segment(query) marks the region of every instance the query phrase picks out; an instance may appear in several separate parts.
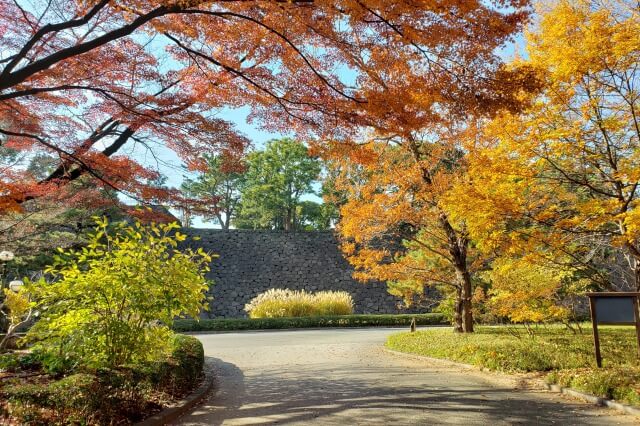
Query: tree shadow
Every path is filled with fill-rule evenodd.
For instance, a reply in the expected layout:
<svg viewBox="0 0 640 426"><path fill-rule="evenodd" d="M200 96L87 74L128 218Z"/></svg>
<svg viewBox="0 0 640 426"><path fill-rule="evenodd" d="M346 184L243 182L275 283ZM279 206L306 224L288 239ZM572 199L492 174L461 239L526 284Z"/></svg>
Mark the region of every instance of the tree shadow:
<svg viewBox="0 0 640 426"><path fill-rule="evenodd" d="M602 420L588 414L576 407L547 399L539 398L532 399L531 395L506 387L498 387L473 381L465 384L458 375L453 383L442 386L442 377L434 381L434 375L447 374L443 372L408 371L406 367L384 366L384 374L380 375L381 367L363 365L359 367L322 364L300 369L293 367L286 372L280 367L243 371L233 364L214 358L208 358L213 364L216 376L216 391L197 409L183 420L182 425L218 425L222 424L253 425L304 423L313 422L319 424L484 424L488 425L507 424L541 425L546 424L602 424ZM440 387L428 384L431 382L439 383Z"/></svg>

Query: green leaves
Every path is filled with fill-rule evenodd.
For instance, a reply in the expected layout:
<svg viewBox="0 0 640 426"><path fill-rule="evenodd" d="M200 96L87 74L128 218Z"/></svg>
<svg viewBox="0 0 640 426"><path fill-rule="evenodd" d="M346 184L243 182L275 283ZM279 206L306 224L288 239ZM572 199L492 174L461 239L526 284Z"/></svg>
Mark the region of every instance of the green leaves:
<svg viewBox="0 0 640 426"><path fill-rule="evenodd" d="M178 243L186 240L188 236L176 231L178 224L153 224L147 227L137 223L133 226L117 225L111 227L105 218L97 219L95 231L89 236L89 244L80 251L61 250L55 261L46 271L57 279L49 284L44 280L30 286L43 317L29 332L28 338L36 343L36 350L47 352L61 350L78 360L80 364L90 366L118 366L134 362L156 359L164 353L166 338L174 318L187 315L197 317L201 309L205 308L205 293L210 284L204 277L212 257L202 250L177 250Z"/></svg>
<svg viewBox="0 0 640 426"><path fill-rule="evenodd" d="M240 190L244 181L245 164L243 160L223 155L213 155L207 154L203 157L208 169L194 179L185 179L180 190L190 199L186 201L187 209L202 215L208 220L213 219L224 229L229 229L231 218L235 217L237 208L240 198Z"/></svg>
<svg viewBox="0 0 640 426"><path fill-rule="evenodd" d="M298 214L302 195L314 194L313 187L321 172L321 165L319 160L309 155L308 150L303 144L292 139L285 138L269 142L264 151L255 151L248 156L248 169L243 187L238 217L234 221L234 225L239 228L299 230L304 226L302 219L308 219Z"/></svg>

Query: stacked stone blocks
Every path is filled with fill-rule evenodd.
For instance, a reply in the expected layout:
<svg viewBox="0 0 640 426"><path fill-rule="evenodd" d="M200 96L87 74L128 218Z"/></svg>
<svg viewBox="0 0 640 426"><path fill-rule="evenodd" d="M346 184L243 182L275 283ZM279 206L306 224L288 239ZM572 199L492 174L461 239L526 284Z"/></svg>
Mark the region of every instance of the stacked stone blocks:
<svg viewBox="0 0 640 426"><path fill-rule="evenodd" d="M352 278L353 269L343 257L339 249L337 239L332 231L320 232L293 232L245 230L186 229L186 234L199 238L196 242L190 237L189 244L195 248L200 247L207 251L218 255L212 262L208 278L215 281L209 292L213 297L209 312L204 312L203 317L247 317L243 306L257 295L271 288L284 288L313 292L323 290L345 290L353 296L355 313L372 314L404 313L409 312L403 305L401 299L388 294L385 283L379 282L360 283Z"/></svg>

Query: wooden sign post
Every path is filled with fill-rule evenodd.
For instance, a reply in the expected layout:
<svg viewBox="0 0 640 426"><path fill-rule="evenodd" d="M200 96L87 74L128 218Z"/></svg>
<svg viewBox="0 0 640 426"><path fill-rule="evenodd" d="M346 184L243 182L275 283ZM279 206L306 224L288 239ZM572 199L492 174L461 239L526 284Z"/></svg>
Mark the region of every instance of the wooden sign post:
<svg viewBox="0 0 640 426"><path fill-rule="evenodd" d="M640 292L596 292L592 293L587 293L590 303L590 310L592 322L596 362L598 367L602 367L602 361L599 338L598 325L635 325L638 344L638 355L640 358Z"/></svg>

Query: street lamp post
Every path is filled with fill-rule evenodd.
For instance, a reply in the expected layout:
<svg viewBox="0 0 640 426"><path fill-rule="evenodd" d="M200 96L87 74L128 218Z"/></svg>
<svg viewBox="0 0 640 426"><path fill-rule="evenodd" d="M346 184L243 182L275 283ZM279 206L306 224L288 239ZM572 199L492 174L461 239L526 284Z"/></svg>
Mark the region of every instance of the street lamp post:
<svg viewBox="0 0 640 426"><path fill-rule="evenodd" d="M5 267L6 263L13 260L14 258L14 253L10 251L4 250L0 252L0 284L2 284L2 281L4 277Z"/></svg>
<svg viewBox="0 0 640 426"><path fill-rule="evenodd" d="M24 282L21 280L14 280L10 281L8 286L10 290L16 293L18 293L23 286L24 286Z"/></svg>
<svg viewBox="0 0 640 426"><path fill-rule="evenodd" d="M14 259L15 257L14 253L10 251L0 251L0 288L4 286L3 280L6 266L6 263ZM12 291L18 293L20 289L25 283L21 280L13 280L8 283L8 288Z"/></svg>
<svg viewBox="0 0 640 426"><path fill-rule="evenodd" d="M4 276L6 265L6 263L12 261L14 258L14 253L10 251L4 250L0 252L0 289L4 288ZM4 302L3 300L1 308L5 317L0 325L3 332L8 331L7 328L9 325L6 321L7 317L4 311ZM4 346L8 337L6 334L0 343L0 347ZM4 296L4 294L1 295Z"/></svg>
<svg viewBox="0 0 640 426"><path fill-rule="evenodd" d="M14 259L14 253L10 251L4 250L5 251L0 251L0 261L6 262L10 261Z"/></svg>

